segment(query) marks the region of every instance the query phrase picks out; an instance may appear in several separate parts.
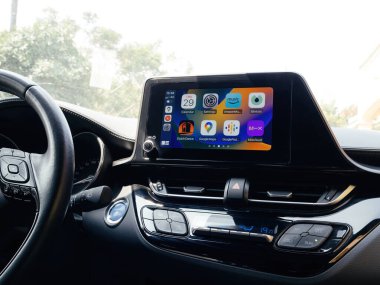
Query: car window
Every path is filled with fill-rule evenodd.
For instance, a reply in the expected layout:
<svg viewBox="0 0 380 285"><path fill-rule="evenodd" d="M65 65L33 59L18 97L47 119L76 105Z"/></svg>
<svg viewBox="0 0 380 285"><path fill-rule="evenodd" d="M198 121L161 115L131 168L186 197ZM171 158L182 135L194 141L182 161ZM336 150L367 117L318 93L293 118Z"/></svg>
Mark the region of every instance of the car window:
<svg viewBox="0 0 380 285"><path fill-rule="evenodd" d="M380 129L380 43L379 34L380 20L376 1L255 1L238 0L234 1L192 1L187 3L166 0L122 1L106 1L2 0L0 4L0 68L11 70L29 77L47 89L56 99L115 116L137 118L144 81L153 76L215 74L278 71L294 71L304 76L309 84L331 126L354 128Z"/></svg>

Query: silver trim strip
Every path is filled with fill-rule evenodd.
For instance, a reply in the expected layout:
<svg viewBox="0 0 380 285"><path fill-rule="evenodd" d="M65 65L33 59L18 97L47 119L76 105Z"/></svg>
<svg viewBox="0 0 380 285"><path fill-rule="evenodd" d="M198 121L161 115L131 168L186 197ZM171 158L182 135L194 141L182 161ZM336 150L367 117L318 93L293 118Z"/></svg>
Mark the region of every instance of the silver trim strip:
<svg viewBox="0 0 380 285"><path fill-rule="evenodd" d="M92 177L87 185L82 189L80 189L80 191L88 189L98 178L100 174L101 170L104 165L105 157L105 145L102 139L94 133L90 132L81 132L72 137L74 142L74 139L80 136L91 136L95 138L98 144L100 152L99 159L99 163L97 167L96 171ZM73 187L78 184L84 181L85 179L78 181L75 183L73 183ZM75 151L80 151L77 149L75 149ZM75 143L74 146L75 148Z"/></svg>
<svg viewBox="0 0 380 285"><path fill-rule="evenodd" d="M267 196L271 198L277 198L290 199L292 197L293 193L288 191L269 191L271 190L267 191Z"/></svg>

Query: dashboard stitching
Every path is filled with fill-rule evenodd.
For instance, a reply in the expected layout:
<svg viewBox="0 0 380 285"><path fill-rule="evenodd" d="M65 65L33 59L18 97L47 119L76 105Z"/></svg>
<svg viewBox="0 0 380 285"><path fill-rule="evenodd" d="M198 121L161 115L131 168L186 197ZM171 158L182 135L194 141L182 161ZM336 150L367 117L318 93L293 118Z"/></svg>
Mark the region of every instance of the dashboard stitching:
<svg viewBox="0 0 380 285"><path fill-rule="evenodd" d="M81 114L74 112L73 111L61 106L62 111L66 112L85 120L103 129L109 133L111 135L120 139L126 140L130 142L134 142L134 140L130 138L125 137L121 135L117 134L104 126L103 125L88 118Z"/></svg>

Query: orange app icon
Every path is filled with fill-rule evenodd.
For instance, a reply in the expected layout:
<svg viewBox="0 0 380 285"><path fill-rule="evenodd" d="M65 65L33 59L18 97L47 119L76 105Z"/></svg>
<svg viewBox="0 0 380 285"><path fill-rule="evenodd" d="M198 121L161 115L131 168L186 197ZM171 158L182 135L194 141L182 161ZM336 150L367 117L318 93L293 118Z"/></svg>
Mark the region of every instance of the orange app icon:
<svg viewBox="0 0 380 285"><path fill-rule="evenodd" d="M184 120L186 121L181 121L179 125L178 134L181 135L193 135L194 131L194 122L190 120Z"/></svg>

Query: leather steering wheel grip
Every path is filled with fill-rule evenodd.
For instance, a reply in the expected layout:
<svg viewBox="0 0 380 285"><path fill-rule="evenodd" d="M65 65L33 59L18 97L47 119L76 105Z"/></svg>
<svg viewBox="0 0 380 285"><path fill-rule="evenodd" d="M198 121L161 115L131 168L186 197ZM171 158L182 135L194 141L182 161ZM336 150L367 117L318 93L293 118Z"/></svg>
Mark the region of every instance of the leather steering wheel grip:
<svg viewBox="0 0 380 285"><path fill-rule="evenodd" d="M31 167L30 171L34 177L36 187L38 196L36 203L37 209L34 222L26 238L21 246L7 265L0 274L0 284L8 284L16 280L20 275L36 257L53 233L56 228L62 223L68 207L71 193L74 169L74 150L71 132L67 122L61 110L53 99L45 90L26 78L14 73L0 69L0 90L17 96L26 102L38 115L42 122L46 133L48 145L47 151L43 154L30 154L30 163Z"/></svg>

